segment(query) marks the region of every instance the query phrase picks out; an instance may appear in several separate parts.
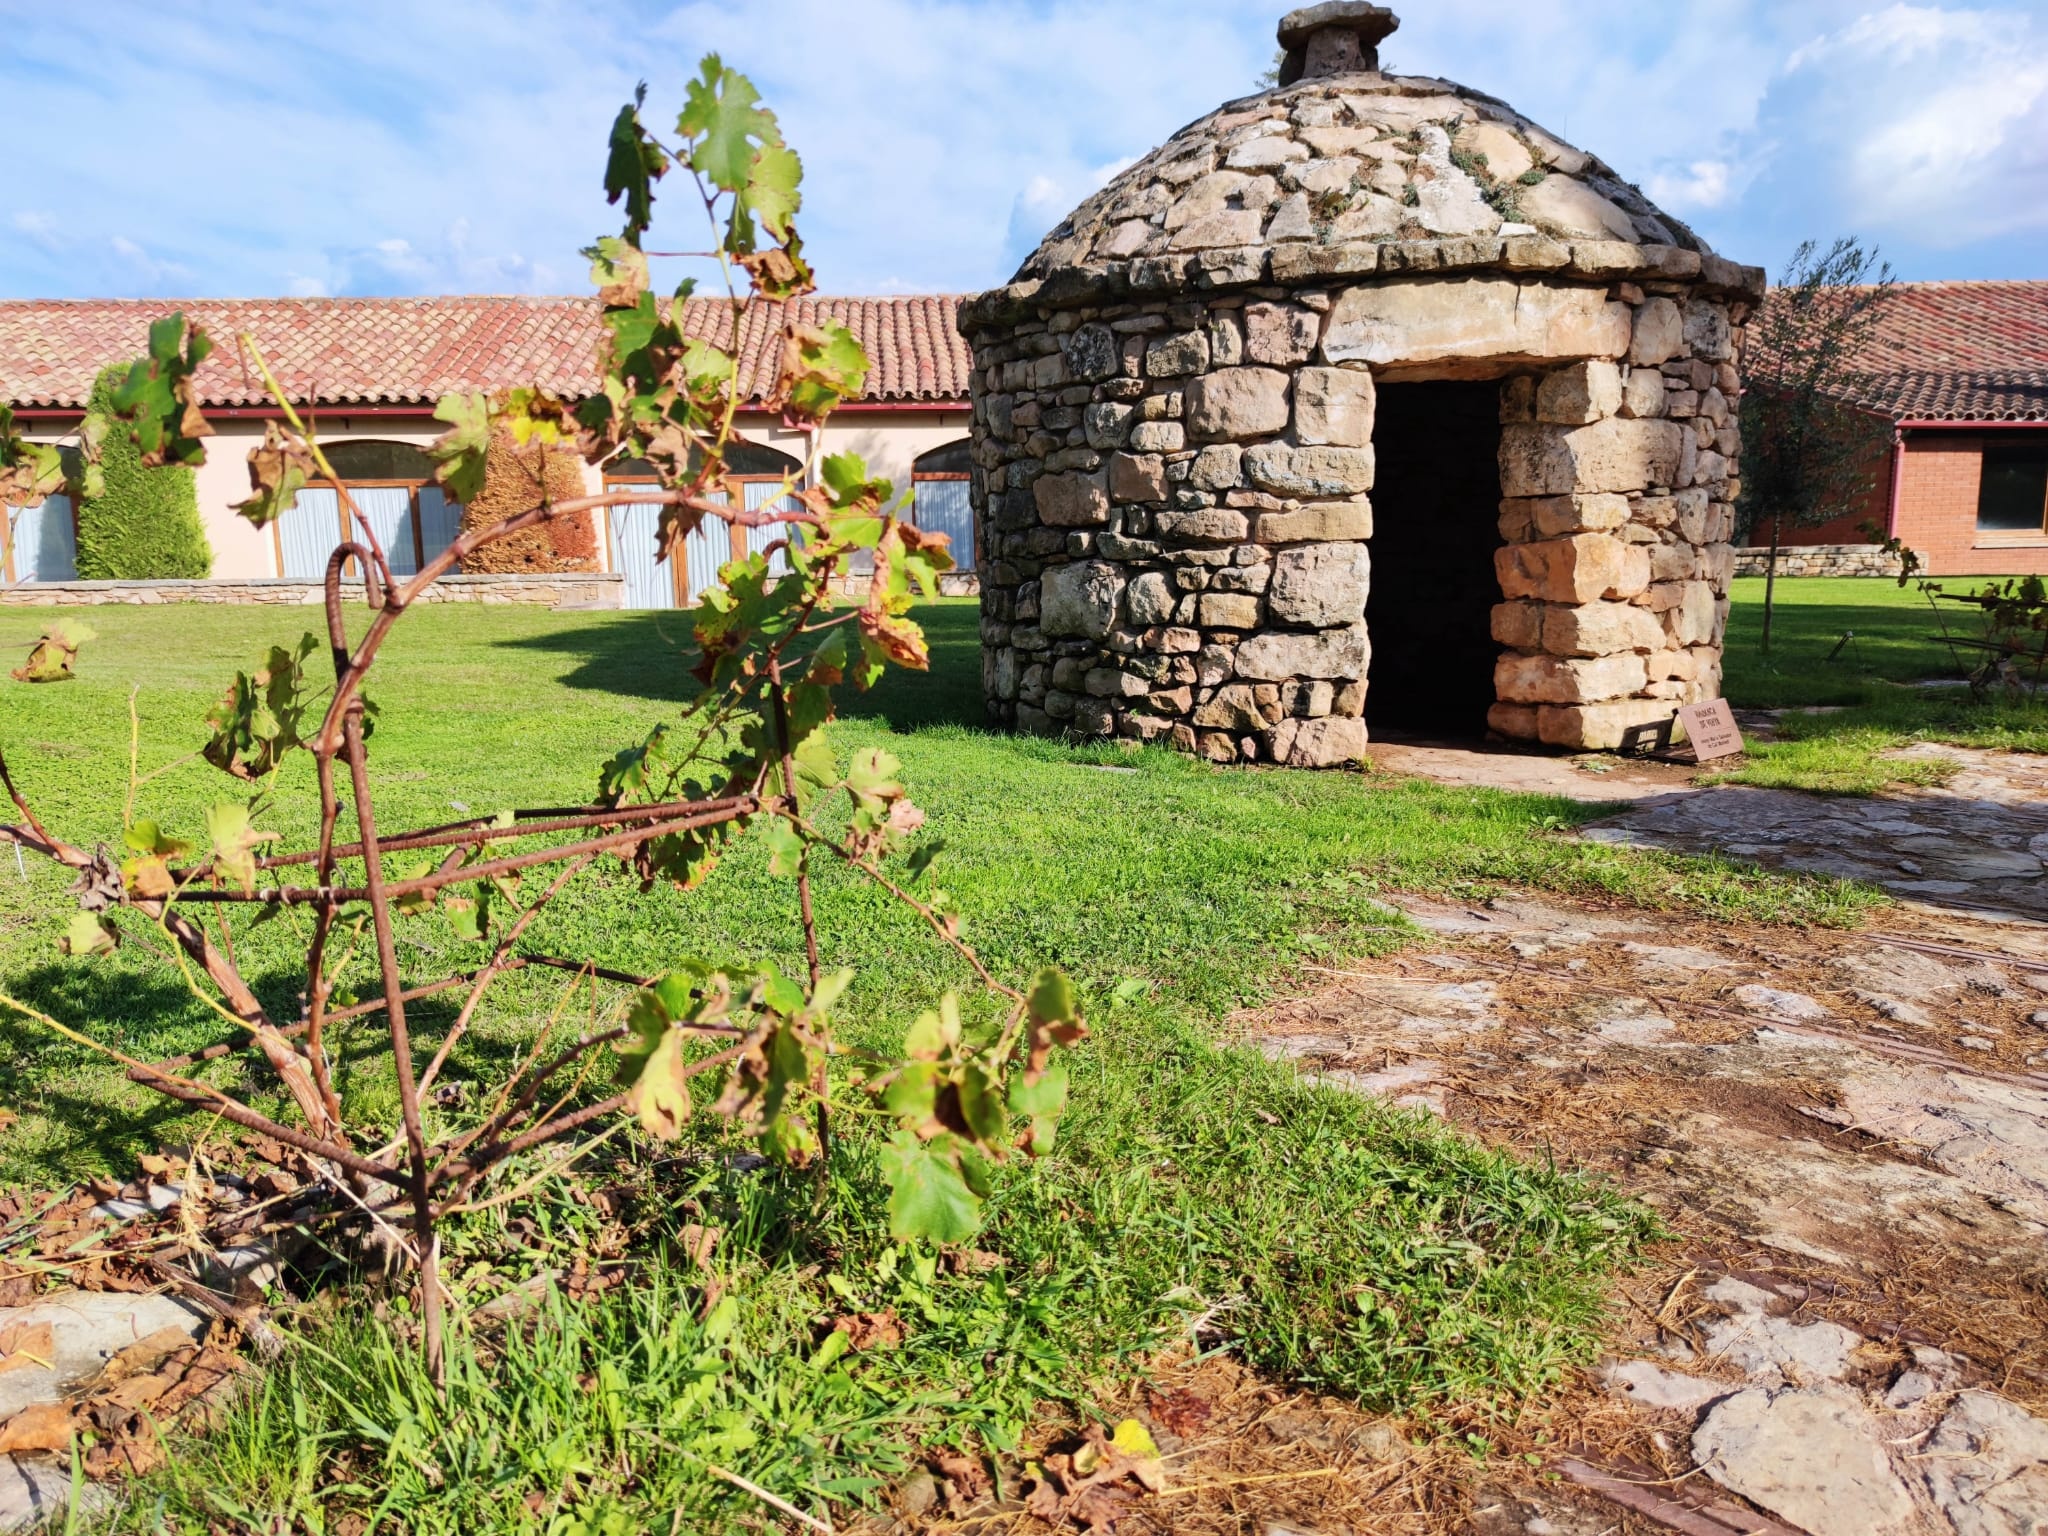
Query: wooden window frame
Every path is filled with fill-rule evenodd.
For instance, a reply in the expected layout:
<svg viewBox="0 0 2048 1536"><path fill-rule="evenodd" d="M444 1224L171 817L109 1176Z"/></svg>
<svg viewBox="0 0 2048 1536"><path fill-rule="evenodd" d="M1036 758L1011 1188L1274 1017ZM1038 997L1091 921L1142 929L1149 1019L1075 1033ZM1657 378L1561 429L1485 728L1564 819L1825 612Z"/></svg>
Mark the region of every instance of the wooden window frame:
<svg viewBox="0 0 2048 1536"><path fill-rule="evenodd" d="M786 475L752 474L727 474L724 482L739 488L750 484L788 485L791 496L801 494L803 486ZM672 558L668 561L675 605L679 608L687 607L687 559ZM738 522L722 519L726 524L729 540L729 560L743 560L748 552L747 529ZM660 482L653 478L620 477L607 474L603 483L606 491L646 486L659 488ZM608 507L605 522L607 560L614 572L620 569L611 540L611 525Z"/></svg>

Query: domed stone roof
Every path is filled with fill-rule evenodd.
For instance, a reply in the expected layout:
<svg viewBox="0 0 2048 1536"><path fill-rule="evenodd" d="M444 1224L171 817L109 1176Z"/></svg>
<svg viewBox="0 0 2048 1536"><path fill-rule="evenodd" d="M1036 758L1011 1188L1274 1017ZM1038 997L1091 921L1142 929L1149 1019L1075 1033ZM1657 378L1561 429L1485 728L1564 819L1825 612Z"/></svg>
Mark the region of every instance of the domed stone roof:
<svg viewBox="0 0 2048 1536"><path fill-rule="evenodd" d="M1495 98L1441 79L1380 73L1375 45L1399 23L1384 8L1335 0L1290 14L1280 25L1288 84L1229 103L1186 127L1087 199L1051 232L1020 268L1013 283L1046 279L1059 270L1189 257L1223 248L1355 245L1537 236L1560 242L1611 242L1712 255L1690 228L1658 208L1602 161L1566 143Z"/></svg>

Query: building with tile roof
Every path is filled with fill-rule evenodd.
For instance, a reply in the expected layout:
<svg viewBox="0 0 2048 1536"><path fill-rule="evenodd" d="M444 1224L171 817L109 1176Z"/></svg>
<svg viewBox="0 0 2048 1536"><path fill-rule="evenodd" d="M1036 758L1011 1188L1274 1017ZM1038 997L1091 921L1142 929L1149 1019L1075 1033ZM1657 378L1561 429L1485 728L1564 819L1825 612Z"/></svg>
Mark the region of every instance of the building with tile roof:
<svg viewBox="0 0 2048 1536"><path fill-rule="evenodd" d="M1900 283L1871 344L1860 357L1853 402L1893 422L1892 445L1869 504L1828 523L1787 534L1787 542L1805 546L1858 543L1864 522L1875 522L1914 549L1932 575L2048 574L2048 280Z"/></svg>
<svg viewBox="0 0 2048 1536"><path fill-rule="evenodd" d="M246 452L276 412L242 336L252 340L294 404L316 411L321 433L392 507L401 546L409 527L417 559L437 537L452 537L453 515L425 479L418 451L441 432L431 410L442 395L534 384L573 398L597 387L598 306L590 297L456 297L349 299L0 301L0 393L34 434L55 440L74 430L100 369L143 354L150 322L180 309L209 330L217 346L197 376L201 399L220 435L199 474L200 507L221 579L315 575L339 533L312 492L277 528L253 530L231 510L247 493ZM856 451L879 473L905 486L917 481L924 514L953 533L958 558L972 564L972 530L965 513L969 352L956 327L957 295L816 296L784 304L752 303L739 319L736 350L747 403L738 422L764 489L810 455L807 435L760 406L774 387L785 324L836 320L852 329L867 350L872 370L862 395L842 406L822 429L821 453ZM692 598L724 551L696 551L673 571L651 564L651 517L618 508L600 538L605 568L623 571L635 606L665 606ZM23 516L5 580L56 580L69 576L70 509L59 499ZM726 343L735 327L730 304L702 298L686 301L684 331Z"/></svg>

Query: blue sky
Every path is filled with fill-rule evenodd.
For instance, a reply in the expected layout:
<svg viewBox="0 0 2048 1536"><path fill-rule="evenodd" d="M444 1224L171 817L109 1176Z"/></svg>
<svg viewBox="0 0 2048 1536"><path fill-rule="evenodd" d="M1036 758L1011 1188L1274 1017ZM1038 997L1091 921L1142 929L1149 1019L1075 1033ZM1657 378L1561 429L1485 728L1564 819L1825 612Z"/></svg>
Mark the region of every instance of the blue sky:
<svg viewBox="0 0 2048 1536"><path fill-rule="evenodd" d="M1004 280L1041 234L1101 180L1225 98L1247 93L1270 60L1279 0L804 0L656 2L652 0L209 0L0 0L0 111L13 153L0 213L0 297L581 292L587 283L577 248L617 224L598 191L607 121L642 76L657 120L671 117L696 58L714 48L755 77L806 162L805 237L828 290L873 293L981 288ZM1384 55L1399 70L1444 75L1493 94L1613 164L1727 255L1776 268L1801 237L1852 233L1877 242L1906 278L2048 277L2048 0L1415 0ZM656 238L692 239L680 198Z"/></svg>

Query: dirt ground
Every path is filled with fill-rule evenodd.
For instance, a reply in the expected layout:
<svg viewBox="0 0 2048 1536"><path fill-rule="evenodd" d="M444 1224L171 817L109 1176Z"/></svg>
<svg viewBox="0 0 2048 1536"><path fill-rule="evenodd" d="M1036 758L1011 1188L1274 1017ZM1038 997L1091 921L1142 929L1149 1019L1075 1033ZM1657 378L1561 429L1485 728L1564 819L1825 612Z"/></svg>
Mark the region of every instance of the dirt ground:
<svg viewBox="0 0 2048 1536"><path fill-rule="evenodd" d="M1477 908L1403 898L1395 902L1432 940L1395 957L1320 971L1314 990L1236 1021L1242 1036L1334 1083L1423 1108L1488 1141L1605 1175L1664 1215L1674 1236L1625 1290L1604 1374L1564 1410L1583 1462L1666 1498L1711 1497L1688 1530L1774 1530L1727 1495L1749 1488L1800 1531L2025 1532L2048 1527L2048 1468L2030 1461L1998 1486L2024 1505L1991 1517L1892 1444L1928 1445L1963 1433L1946 1418L1987 1392L2021 1416L2048 1406L2048 933L1901 911L1875 933L1797 932L1510 895ZM1814 1412L1875 1448L1883 1494L1850 1525L1817 1521L1780 1484L1828 1476L1825 1468L1756 1469L1731 1450L1708 1466L1714 1406L1745 1394L1758 1413ZM1463 1517L1479 1536L1631 1528L1612 1507L1586 1525L1583 1499L1564 1504L1534 1479L1476 1491Z"/></svg>

